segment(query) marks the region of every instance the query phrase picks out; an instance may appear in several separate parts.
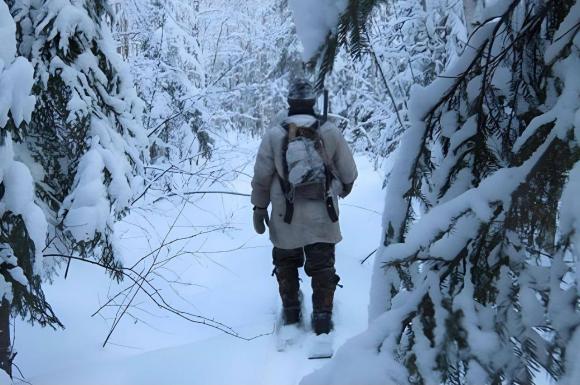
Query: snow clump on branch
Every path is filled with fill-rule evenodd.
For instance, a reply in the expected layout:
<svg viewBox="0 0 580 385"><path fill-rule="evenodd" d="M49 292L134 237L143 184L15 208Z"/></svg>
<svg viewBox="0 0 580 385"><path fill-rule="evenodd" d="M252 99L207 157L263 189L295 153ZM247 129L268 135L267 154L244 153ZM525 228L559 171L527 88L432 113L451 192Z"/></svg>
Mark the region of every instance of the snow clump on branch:
<svg viewBox="0 0 580 385"><path fill-rule="evenodd" d="M313 58L325 41L326 37L331 31L335 30L340 16L345 10L347 6L347 0L320 0L316 1L306 0L289 0L289 6L293 13L298 36L302 42L303 48L302 56L306 62Z"/></svg>

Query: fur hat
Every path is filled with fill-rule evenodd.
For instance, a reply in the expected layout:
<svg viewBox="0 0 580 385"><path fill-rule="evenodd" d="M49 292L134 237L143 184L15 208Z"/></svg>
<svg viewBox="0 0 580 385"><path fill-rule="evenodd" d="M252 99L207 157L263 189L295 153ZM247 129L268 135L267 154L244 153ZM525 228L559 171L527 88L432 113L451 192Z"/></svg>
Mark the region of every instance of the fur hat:
<svg viewBox="0 0 580 385"><path fill-rule="evenodd" d="M296 103L300 104L304 104L304 102L310 102L306 104L314 105L316 99L316 95L314 89L312 85L309 81L304 78L296 78L292 83L289 88L288 97L288 103L292 105Z"/></svg>

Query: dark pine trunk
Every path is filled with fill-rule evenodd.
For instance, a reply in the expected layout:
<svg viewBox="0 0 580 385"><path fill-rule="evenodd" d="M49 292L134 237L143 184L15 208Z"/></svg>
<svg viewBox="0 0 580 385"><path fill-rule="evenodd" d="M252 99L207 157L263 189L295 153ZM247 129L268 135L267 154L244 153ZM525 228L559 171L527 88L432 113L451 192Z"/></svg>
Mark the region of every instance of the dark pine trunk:
<svg viewBox="0 0 580 385"><path fill-rule="evenodd" d="M10 376L12 376L12 357L10 335L10 303L5 299L3 299L0 308L0 369L2 369Z"/></svg>

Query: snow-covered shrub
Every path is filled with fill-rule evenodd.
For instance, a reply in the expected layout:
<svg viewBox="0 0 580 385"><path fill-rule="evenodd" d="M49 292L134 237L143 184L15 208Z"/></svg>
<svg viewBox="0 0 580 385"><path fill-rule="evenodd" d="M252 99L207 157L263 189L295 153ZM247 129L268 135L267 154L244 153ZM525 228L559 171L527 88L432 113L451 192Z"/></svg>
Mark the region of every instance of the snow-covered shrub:
<svg viewBox="0 0 580 385"><path fill-rule="evenodd" d="M578 217L578 173L580 158L580 78L577 71L580 64L580 5L574 1L559 0L542 3L516 0L486 8L462 55L431 86L413 89L410 101L411 126L404 135L387 189L384 217L384 238L376 257L371 292L369 329L343 346L330 364L303 381L309 383L483 384L533 383L546 374L564 384L578 382L577 347L580 330L578 260Z"/></svg>
<svg viewBox="0 0 580 385"><path fill-rule="evenodd" d="M126 1L115 2L114 28L118 46L129 62L136 81L139 95L145 103L145 113L143 117L143 123L150 140L151 158L153 162L160 159L182 160L188 152L198 150L206 158L211 154L211 142L205 129L202 115L197 98L206 76L199 39L197 14L199 10L199 3L180 0L165 1L149 0L138 3Z"/></svg>

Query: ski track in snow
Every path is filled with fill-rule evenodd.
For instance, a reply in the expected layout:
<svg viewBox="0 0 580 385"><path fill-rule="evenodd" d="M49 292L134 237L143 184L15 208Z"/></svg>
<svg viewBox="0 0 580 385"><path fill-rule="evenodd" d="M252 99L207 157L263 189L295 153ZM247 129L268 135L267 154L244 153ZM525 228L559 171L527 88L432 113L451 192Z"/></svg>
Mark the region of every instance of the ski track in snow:
<svg viewBox="0 0 580 385"><path fill-rule="evenodd" d="M45 288L47 297L67 329L55 331L17 321L16 336L17 363L28 380L34 385L53 384L296 384L305 375L324 364L326 360L307 360L310 332L306 332L284 352L277 352L275 335L270 334L247 341L230 336L211 328L190 323L157 309L142 295L136 302L142 310L134 309L133 313L140 321L125 317L106 347L101 347L117 308L93 317L89 316L120 286L110 281L103 271L88 264L72 262L68 279L56 277L54 284ZM241 335L249 337L272 332L276 315L280 307L275 278L271 276L271 244L266 236L257 236L253 231L249 198L230 195L207 195L186 206L170 238L191 234L193 225L226 222L235 229L212 233L173 246L171 250L210 251L237 249L227 253L214 253L203 256L182 255L171 263L170 269L179 274L183 280L200 286L180 287L180 296L176 296L169 288L164 288L164 294L174 304L193 313L206 315L230 326ZM379 244L383 198L381 187L382 173L374 170L365 156L356 156L360 175L352 194L339 203L343 241L337 245L337 270L344 288L337 288L335 299L335 347L366 328L372 257L363 266L359 262ZM118 225L123 245L123 258L126 266L157 246L181 207L174 202L160 201L153 212L134 211ZM305 297L307 313L303 316L309 322L311 309L310 279L301 270L301 286ZM230 187L240 192L250 192L249 176L242 174ZM241 164L254 154L255 143L249 143L237 159L229 160ZM251 161L244 171L251 176L253 165Z"/></svg>

